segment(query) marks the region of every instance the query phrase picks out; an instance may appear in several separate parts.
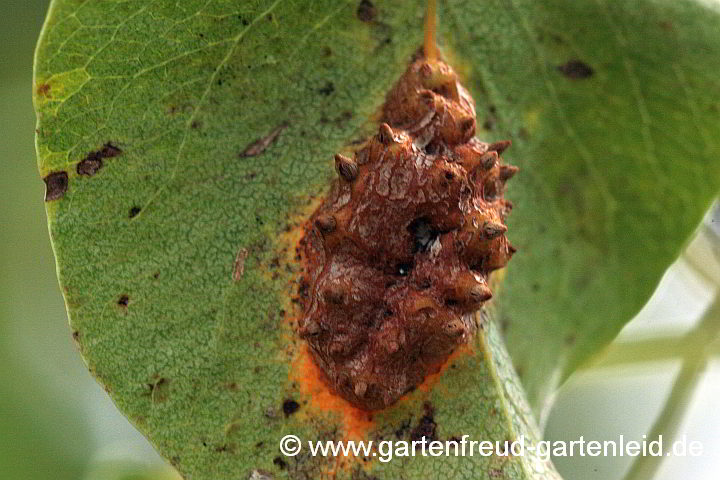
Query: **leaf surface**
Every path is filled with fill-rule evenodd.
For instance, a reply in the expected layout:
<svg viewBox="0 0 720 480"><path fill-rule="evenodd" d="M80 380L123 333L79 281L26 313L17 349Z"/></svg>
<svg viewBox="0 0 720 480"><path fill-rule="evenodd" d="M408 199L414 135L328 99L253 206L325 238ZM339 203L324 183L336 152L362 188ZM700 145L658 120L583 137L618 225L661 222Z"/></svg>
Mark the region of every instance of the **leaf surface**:
<svg viewBox="0 0 720 480"><path fill-rule="evenodd" d="M712 2L658 0L617 2L605 0L524 2L523 1L448 2L441 32L457 50L457 55L468 65L475 98L485 102L486 125L495 126L488 134L493 139L497 132L514 140L506 158L523 169L508 192L516 207L509 219L509 237L519 249L509 267L498 309L511 356L536 412L545 409L554 390L579 364L606 345L641 308L720 190L720 122L716 121L720 102L720 84L715 73L720 66L720 14ZM473 23L467 19L493 19Z"/></svg>
<svg viewBox="0 0 720 480"><path fill-rule="evenodd" d="M343 476L395 478L400 468L408 477L555 478L552 466L533 457L414 458L338 464L304 455L289 459L278 454L278 439L291 432L306 440L340 438L354 432L377 440L408 437L430 414L440 440L469 433L473 440L501 440L538 435L499 334L500 326L535 411L576 364L606 344L640 307L699 220L720 186L717 113L720 85L713 75L720 61L718 13L696 2L500 1L446 3L440 11L441 41L452 64L462 73L478 104L479 137L514 140L507 159L523 168L507 193L516 205L510 220L510 238L518 248L495 304L496 319L467 351L457 356L430 389L419 389L393 409L352 424L346 413L323 409L301 386L303 347L292 336L294 251L299 225L326 190L333 173L331 155L373 132L384 96L421 43L424 2L376 2L371 11L355 2L97 1L54 0L37 52L34 90L38 122L37 146L40 174L50 181L55 199L46 203L60 279L73 328L89 366L125 414L187 478L247 478L254 474L317 478L333 469ZM289 399L301 407L294 414L282 411Z"/></svg>

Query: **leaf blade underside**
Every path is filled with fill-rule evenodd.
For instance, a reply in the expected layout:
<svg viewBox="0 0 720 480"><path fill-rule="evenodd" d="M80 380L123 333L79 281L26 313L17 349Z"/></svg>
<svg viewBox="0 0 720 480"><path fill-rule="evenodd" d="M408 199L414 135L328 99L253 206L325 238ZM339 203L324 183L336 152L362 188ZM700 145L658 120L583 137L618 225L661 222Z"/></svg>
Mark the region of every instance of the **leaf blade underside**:
<svg viewBox="0 0 720 480"><path fill-rule="evenodd" d="M46 204L61 285L84 358L120 408L181 472L191 478L245 478L255 468L283 475L325 471L323 462L276 463L278 439L287 432L312 440L327 434L338 421L330 415L315 419L292 381L289 358L301 348L291 338L293 242L309 202L324 194L332 174L332 155L375 129L375 116L386 94L422 41L423 2L377 2L373 21L359 20L356 3L222 2L78 2L54 0L38 50L34 88L38 122L38 160L42 177L59 170L69 173L67 192ZM716 99L720 87L709 75L720 43L710 27L718 20L693 2L631 2L622 7L588 0L570 6L563 2L459 2L442 9L440 27L448 54L456 55L481 112L487 112L488 129L477 133L483 139L513 138L509 158L524 168L507 192L517 205L510 219L510 239L519 247L497 299L496 313L535 410L573 366L606 343L643 303L718 189L717 126L705 121L711 102L698 96L701 91ZM511 406L524 404L494 324L455 369L448 369L430 392L417 392L412 399L374 420L378 433L400 423L415 425L423 414L422 402L430 400L441 439L468 432L477 441L537 433ZM398 467L412 476L453 472L460 477L552 478L553 472L535 473L531 459L457 459L442 465L427 459L373 465L373 472L390 474ZM594 165L610 140L620 134L627 164L636 176L667 148L676 156L693 138L705 142L688 153L692 163L655 160L655 166L676 180L678 201L658 195L654 182L628 181L617 191L609 188L625 176L613 164ZM662 48L645 59L641 43L658 19L675 14L676 37L657 39ZM681 40L688 45L670 79L659 80L659 58ZM554 67L578 57L594 69L592 77L572 79ZM675 109L658 91L684 84L688 101ZM614 44L589 27L599 11L609 19ZM99 157L103 166L91 175L78 174L79 163ZM642 6L652 13L635 33L623 32L629 22L637 20ZM654 128L661 119L679 133L660 142ZM288 397L301 401L300 414L286 416L279 410ZM605 221L609 210L593 208L610 198L615 200L613 221ZM647 254L643 238L668 236ZM594 111L619 124L587 121ZM570 153L560 161L548 163L558 149ZM565 32L565 41L549 44L555 31ZM101 155L107 144L121 151L115 155ZM665 219L661 212L679 210L685 214ZM683 125L686 114L703 128ZM578 288L588 270L597 275ZM636 201L632 216L621 206ZM547 42L534 39L538 31L546 34ZM690 68L701 59L707 67Z"/></svg>

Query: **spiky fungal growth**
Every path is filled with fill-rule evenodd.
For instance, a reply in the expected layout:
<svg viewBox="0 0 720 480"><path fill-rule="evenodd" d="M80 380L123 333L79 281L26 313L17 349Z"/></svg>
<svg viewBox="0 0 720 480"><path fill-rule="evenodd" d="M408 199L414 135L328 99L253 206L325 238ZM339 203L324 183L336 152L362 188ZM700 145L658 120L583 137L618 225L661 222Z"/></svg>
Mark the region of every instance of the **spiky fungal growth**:
<svg viewBox="0 0 720 480"><path fill-rule="evenodd" d="M305 270L301 292L304 310L299 333L310 345L313 356L336 393L362 409L378 410L391 404L441 367L453 350L471 337L477 325L473 313L492 296L488 283L489 273L506 265L515 249L507 242L505 218L512 206L503 196L505 182L518 170L502 163L499 156L510 142L484 143L475 138L475 112L473 100L446 63L421 59L414 61L388 95L378 133L350 158L339 154L334 157L338 178L326 200L312 216L300 245Z"/></svg>

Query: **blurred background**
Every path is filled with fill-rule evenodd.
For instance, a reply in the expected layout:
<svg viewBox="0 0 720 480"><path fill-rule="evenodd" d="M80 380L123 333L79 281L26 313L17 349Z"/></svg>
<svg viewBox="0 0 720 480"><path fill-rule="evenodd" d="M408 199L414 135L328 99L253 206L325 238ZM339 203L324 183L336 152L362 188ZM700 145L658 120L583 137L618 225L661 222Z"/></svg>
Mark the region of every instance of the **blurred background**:
<svg viewBox="0 0 720 480"><path fill-rule="evenodd" d="M3 174L0 178L0 273L0 478L11 480L107 480L180 479L115 408L103 389L91 378L73 344L55 274L42 198L44 186L36 171L33 136L35 121L31 100L32 56L47 6L48 0L0 0L0 159ZM597 440L638 439L652 431L703 442L704 452L701 457L669 457L660 462L646 461L633 465L633 458L578 457L554 459L565 479L672 480L680 479L715 480L720 463L720 418L716 404L720 394L720 350L716 326L720 326L720 309L709 309L716 300L720 283L720 210L714 210L685 252L667 273L650 302L602 355L575 375L564 385L548 418L546 437L550 440Z"/></svg>

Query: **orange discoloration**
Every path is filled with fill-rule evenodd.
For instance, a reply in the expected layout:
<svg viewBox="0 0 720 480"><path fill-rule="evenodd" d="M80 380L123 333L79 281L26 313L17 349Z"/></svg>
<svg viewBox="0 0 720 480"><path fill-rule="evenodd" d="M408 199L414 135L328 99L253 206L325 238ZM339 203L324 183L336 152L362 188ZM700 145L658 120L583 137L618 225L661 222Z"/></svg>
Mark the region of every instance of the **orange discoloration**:
<svg viewBox="0 0 720 480"><path fill-rule="evenodd" d="M370 413L354 406L347 401L333 392L329 386L323 372L314 362L307 345L303 345L298 350L293 361L290 372L290 380L298 385L301 394L308 398L310 411L325 413L337 417L340 422L343 439L350 440L366 439L375 424Z"/></svg>

